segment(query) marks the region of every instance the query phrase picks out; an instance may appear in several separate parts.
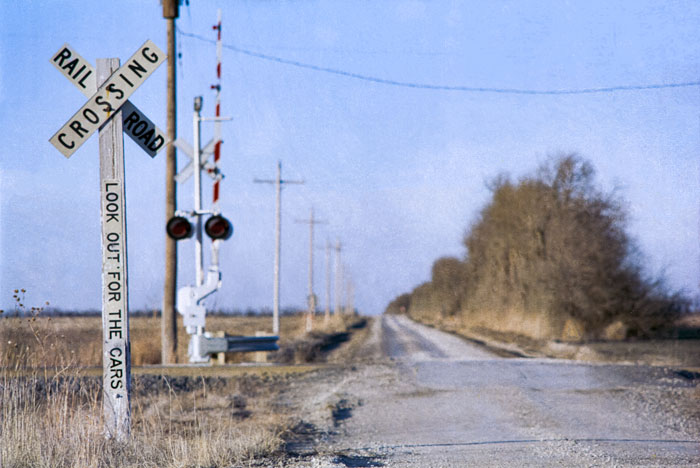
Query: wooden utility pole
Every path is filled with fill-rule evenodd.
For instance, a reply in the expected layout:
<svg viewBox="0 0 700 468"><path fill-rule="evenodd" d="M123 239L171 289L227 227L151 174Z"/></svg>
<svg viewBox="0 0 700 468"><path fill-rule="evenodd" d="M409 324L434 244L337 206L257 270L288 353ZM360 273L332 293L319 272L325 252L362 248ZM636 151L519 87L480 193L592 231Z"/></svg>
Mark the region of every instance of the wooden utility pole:
<svg viewBox="0 0 700 468"><path fill-rule="evenodd" d="M342 290L343 286L342 283L342 273L341 254L342 246L340 241L338 240L335 247L336 254L335 277L335 302L334 315L339 315L341 312L341 304Z"/></svg>
<svg viewBox="0 0 700 468"><path fill-rule="evenodd" d="M314 226L317 224L325 224L326 221L319 220L314 217L313 206L310 211L310 216L308 220L296 220L297 223L309 224L309 258L308 281L307 311L306 324L306 331L308 332L312 331L313 326L312 324L317 305L317 298L313 290L313 254L314 246L313 242L314 236Z"/></svg>
<svg viewBox="0 0 700 468"><path fill-rule="evenodd" d="M327 239L325 249L325 255L326 277L326 299L325 304L324 323L328 325L330 318L331 287L331 244Z"/></svg>
<svg viewBox="0 0 700 468"><path fill-rule="evenodd" d="M345 315L350 315L354 314L354 283L351 278L347 278L346 285Z"/></svg>
<svg viewBox="0 0 700 468"><path fill-rule="evenodd" d="M176 184L175 177L177 168L176 159L176 149L173 143L176 139L176 60L175 21L179 14L179 0L162 0L163 8L163 16L167 22L167 53L168 57L167 76L167 135L169 140L166 156L166 206L165 219L169 221L175 214L176 208ZM175 305L176 301L177 273L177 241L165 235L165 264L164 289L161 324L161 358L163 364L172 364L177 362L177 333Z"/></svg>
<svg viewBox="0 0 700 468"><path fill-rule="evenodd" d="M273 307L273 335L279 335L279 317L280 295L280 274L281 252L281 194L282 184L304 184L304 181L284 180L281 177L281 162L278 161L277 176L275 180L263 179L254 179L254 183L261 183L274 184L276 191L276 206L275 229L275 249Z"/></svg>

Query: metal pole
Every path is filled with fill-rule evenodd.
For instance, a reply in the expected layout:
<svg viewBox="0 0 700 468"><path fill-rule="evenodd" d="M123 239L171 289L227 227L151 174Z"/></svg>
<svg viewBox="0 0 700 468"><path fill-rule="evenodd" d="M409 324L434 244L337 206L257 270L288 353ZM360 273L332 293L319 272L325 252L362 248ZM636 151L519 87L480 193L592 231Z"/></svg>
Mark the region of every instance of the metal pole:
<svg viewBox="0 0 700 468"><path fill-rule="evenodd" d="M196 280L195 286L201 286L203 283L203 260L202 237L202 202L201 198L202 194L201 187L201 165L200 152L201 154L200 142L201 122L200 113L202 105L202 97L200 96L194 98L194 109L193 124L194 130L193 143L194 183L194 210L196 218L196 229L195 234L196 238L195 251Z"/></svg>
<svg viewBox="0 0 700 468"><path fill-rule="evenodd" d="M99 131L102 238L103 259L102 264L102 313L103 335L103 408L105 436L122 442L129 436L131 423L130 402L131 366L130 353L128 295L126 210L125 195L123 135L121 111L117 112ZM97 79L98 86L108 79L113 72L119 69L120 59L97 59Z"/></svg>
<svg viewBox="0 0 700 468"><path fill-rule="evenodd" d="M168 56L167 75L167 133L169 141L167 148L166 161L166 196L165 219L167 220L173 217L176 210L176 182L174 178L176 174L176 149L173 143L176 139L176 57L175 20L179 16L178 5L178 0L163 0L163 16L167 22L167 52ZM176 301L177 273L177 241L165 235L165 257L164 290L161 323L161 359L164 364L172 364L177 362L177 334L175 305Z"/></svg>

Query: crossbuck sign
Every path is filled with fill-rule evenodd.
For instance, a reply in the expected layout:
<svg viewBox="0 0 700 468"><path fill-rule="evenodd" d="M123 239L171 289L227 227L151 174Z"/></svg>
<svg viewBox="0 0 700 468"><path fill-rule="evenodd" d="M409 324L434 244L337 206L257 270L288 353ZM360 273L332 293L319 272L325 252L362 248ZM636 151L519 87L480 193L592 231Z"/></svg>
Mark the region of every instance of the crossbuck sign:
<svg viewBox="0 0 700 468"><path fill-rule="evenodd" d="M145 42L123 66L119 67L119 59L98 59L96 70L66 43L51 59L52 64L88 97L87 101L49 140L65 157L70 157L99 128L102 243L102 312L103 334L103 407L106 437L124 440L130 432L130 382L131 372L130 359L126 225L123 140L122 131L126 132L141 148L153 157L166 143L165 135L140 111L127 98L168 58L151 40Z"/></svg>
<svg viewBox="0 0 700 468"><path fill-rule="evenodd" d="M69 157L102 125L121 107L126 104L128 98L152 73L164 61L166 56L150 39L121 67L108 78L88 100L64 125L49 141L65 156ZM82 90L90 93L90 83L85 83L91 72L91 66L66 44L52 59L52 63ZM132 138L143 147L142 141L152 152L163 147L164 139L162 132L154 132L153 138L138 139L146 133L146 127L155 127L149 120L132 116L131 123L126 125ZM148 121L139 135L135 136L133 130L141 127L139 122L144 120ZM128 110L135 111L140 116L146 117L131 104Z"/></svg>

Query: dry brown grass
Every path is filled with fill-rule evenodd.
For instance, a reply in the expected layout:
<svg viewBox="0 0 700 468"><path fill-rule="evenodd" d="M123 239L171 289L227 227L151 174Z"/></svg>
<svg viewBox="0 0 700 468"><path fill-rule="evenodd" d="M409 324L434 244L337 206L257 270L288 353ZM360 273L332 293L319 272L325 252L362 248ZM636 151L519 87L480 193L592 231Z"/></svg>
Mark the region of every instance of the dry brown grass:
<svg viewBox="0 0 700 468"><path fill-rule="evenodd" d="M240 384L247 378L241 378L210 388L211 383L204 379L199 382L189 382L188 389L177 388L177 381L159 386L147 385L149 391L143 391L145 378L136 379L132 403L132 432L128 442L122 443L104 439L99 380L70 373L47 378L35 375L23 378L16 378L0 370L0 398L3 403L0 409L0 459L4 468L36 467L87 467L226 467L256 458L270 456L279 450L283 442L282 435L289 425L289 415L275 411L274 399L279 385L263 385L255 379L246 386Z"/></svg>
<svg viewBox="0 0 700 468"><path fill-rule="evenodd" d="M295 374L258 371L221 377L207 377L206 371L197 377L134 374L132 398L132 432L127 442L121 443L105 439L103 431L101 387L101 378L86 376L85 367L101 367L101 317L43 317L39 314L27 317L6 316L0 318L0 462L1 468L48 467L228 467L261 461L281 454L285 436L299 421L280 396ZM155 364L160 362L160 318L137 317L130 320L133 365ZM209 329L242 335L254 335L256 331L270 331L271 317L209 317ZM304 316L286 316L281 318L282 347L301 342L306 338ZM316 328L331 333L347 329L345 318L338 317L324 328L322 318L316 321ZM179 362L186 362L187 335L182 332L178 350ZM249 355L229 355L232 360L248 360Z"/></svg>
<svg viewBox="0 0 700 468"><path fill-rule="evenodd" d="M47 317L39 315L26 317L0 317L0 366L7 367L17 364L24 367L102 366L102 345L101 316L71 317ZM160 363L161 336L160 332L161 322L159 317L131 317L130 322L132 364L136 366ZM270 332L272 319L267 317L213 316L207 318L208 330L225 332L232 335L254 335L258 331ZM303 316L281 316L280 323L282 343L302 337L305 333L305 324ZM188 363L187 348L189 337L185 332L180 317L178 321L179 337L177 351L178 363ZM252 355L237 353L227 355L227 362L239 362L252 361ZM319 326L324 322L321 318L316 322Z"/></svg>

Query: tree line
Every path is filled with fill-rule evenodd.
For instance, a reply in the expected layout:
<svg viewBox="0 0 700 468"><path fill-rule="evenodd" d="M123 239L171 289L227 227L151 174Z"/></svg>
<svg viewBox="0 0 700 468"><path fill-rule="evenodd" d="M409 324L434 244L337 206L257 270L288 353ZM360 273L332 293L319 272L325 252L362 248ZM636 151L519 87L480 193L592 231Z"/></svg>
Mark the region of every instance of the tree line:
<svg viewBox="0 0 700 468"><path fill-rule="evenodd" d="M643 257L625 230L627 218L623 202L615 192L606 193L596 185L593 165L573 153L552 159L532 173L515 182L503 174L491 182L492 197L466 232L463 241L466 251L463 258L443 257L433 262L431 280L396 298L387 306L386 313L405 313L418 320L431 323L450 323L463 327L513 333L537 339L584 340L658 336L666 332L678 316L689 309L689 301L680 293L670 291L662 279L649 276L642 267Z"/></svg>

